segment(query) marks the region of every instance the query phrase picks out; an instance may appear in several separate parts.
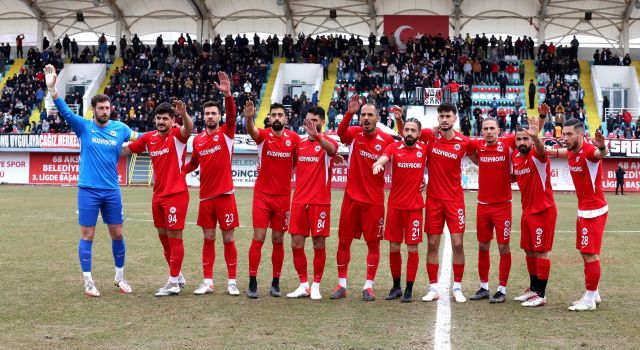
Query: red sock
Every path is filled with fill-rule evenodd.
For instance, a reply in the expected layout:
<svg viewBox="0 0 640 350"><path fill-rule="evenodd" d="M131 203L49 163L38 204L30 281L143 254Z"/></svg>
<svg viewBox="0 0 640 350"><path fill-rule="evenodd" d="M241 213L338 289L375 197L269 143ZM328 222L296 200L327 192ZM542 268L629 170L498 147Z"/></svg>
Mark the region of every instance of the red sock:
<svg viewBox="0 0 640 350"><path fill-rule="evenodd" d="M511 258L511 253L506 253L508 254L501 254L500 256L499 267L499 286L501 286L506 287L507 285L508 280L511 266L512 259Z"/></svg>
<svg viewBox="0 0 640 350"><path fill-rule="evenodd" d="M284 260L284 254L285 256L284 247L284 243L282 242L277 243L273 241L272 262L273 270L272 276L275 278L279 278L281 273Z"/></svg>
<svg viewBox="0 0 640 350"><path fill-rule="evenodd" d="M300 283L308 282L307 267L307 260L304 248L292 248L293 262L295 269L298 274L299 279Z"/></svg>
<svg viewBox="0 0 640 350"><path fill-rule="evenodd" d="M427 267L426 265L429 281L430 284L437 284L438 282L438 276L439 264L433 264L427 263Z"/></svg>
<svg viewBox="0 0 640 350"><path fill-rule="evenodd" d="M253 277L257 276L258 268L260 264L261 256L261 250L264 243L254 239L250 245L249 254L249 276Z"/></svg>
<svg viewBox="0 0 640 350"><path fill-rule="evenodd" d="M163 247L163 253L168 264L170 264L171 248L167 235L158 235L159 239L160 240Z"/></svg>
<svg viewBox="0 0 640 350"><path fill-rule="evenodd" d="M228 279L236 279L237 259L237 251L235 241L232 241L224 244L224 256L227 267L228 273Z"/></svg>
<svg viewBox="0 0 640 350"><path fill-rule="evenodd" d="M171 249L171 255L169 264L170 268L170 277L178 277L181 270L181 266L183 261L184 255L184 249L183 240L178 238L168 238Z"/></svg>
<svg viewBox="0 0 640 350"><path fill-rule="evenodd" d="M390 252L389 255L389 261L391 273L393 279L397 279L401 278L402 259L400 250L399 252Z"/></svg>
<svg viewBox="0 0 640 350"><path fill-rule="evenodd" d="M326 250L323 248L319 249L314 249L313 267L314 269L314 276L313 283L320 283L322 278L326 260Z"/></svg>
<svg viewBox="0 0 640 350"><path fill-rule="evenodd" d="M464 268L465 264L452 264L454 278L454 282L458 282L458 283L462 282L462 280L464 272Z"/></svg>
<svg viewBox="0 0 640 350"><path fill-rule="evenodd" d="M338 247L336 257L338 273L338 278L347 278L350 259L350 248L352 240L344 240L340 239L338 243Z"/></svg>
<svg viewBox="0 0 640 350"><path fill-rule="evenodd" d="M537 276L536 258L532 256L526 256L526 263L528 272L530 276Z"/></svg>
<svg viewBox="0 0 640 350"><path fill-rule="evenodd" d="M490 264L490 251L479 250L478 255L478 270L480 282L484 283L488 283L489 278Z"/></svg>
<svg viewBox="0 0 640 350"><path fill-rule="evenodd" d="M202 254L202 261L203 273L204 279L213 279L213 268L215 261L215 240L205 238L203 241Z"/></svg>
<svg viewBox="0 0 640 350"><path fill-rule="evenodd" d="M549 278L551 263L549 259L541 258L536 258L536 260L537 276L539 280L548 280Z"/></svg>
<svg viewBox="0 0 640 350"><path fill-rule="evenodd" d="M585 279L586 290L591 291L595 291L598 289L598 285L601 273L600 263L599 259L591 262L585 263L584 267Z"/></svg>
<svg viewBox="0 0 640 350"><path fill-rule="evenodd" d="M406 271L406 281L409 282L415 282L416 277L419 264L419 253L417 252L408 252L407 266Z"/></svg>
<svg viewBox="0 0 640 350"><path fill-rule="evenodd" d="M367 258L367 265L366 280L375 280L375 278L380 259L380 241L373 241L367 242L368 249Z"/></svg>

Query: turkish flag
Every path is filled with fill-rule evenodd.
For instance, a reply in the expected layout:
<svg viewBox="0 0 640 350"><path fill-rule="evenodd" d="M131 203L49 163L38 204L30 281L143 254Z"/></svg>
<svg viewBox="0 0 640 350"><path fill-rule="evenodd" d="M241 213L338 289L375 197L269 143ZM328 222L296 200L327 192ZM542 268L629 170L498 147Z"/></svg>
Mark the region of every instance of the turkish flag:
<svg viewBox="0 0 640 350"><path fill-rule="evenodd" d="M444 39L449 36L449 16L433 16L411 15L384 15L384 33L388 36L394 35L397 45L405 46L400 44L406 43L409 38L418 38L430 35L435 37L440 33Z"/></svg>

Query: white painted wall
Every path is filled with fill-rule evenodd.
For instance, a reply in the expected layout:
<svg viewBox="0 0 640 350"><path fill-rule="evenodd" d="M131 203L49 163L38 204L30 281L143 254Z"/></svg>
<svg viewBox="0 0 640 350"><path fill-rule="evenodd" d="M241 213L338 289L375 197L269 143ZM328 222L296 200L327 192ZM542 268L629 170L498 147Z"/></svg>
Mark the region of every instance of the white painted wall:
<svg viewBox="0 0 640 350"><path fill-rule="evenodd" d="M626 107L634 109L640 107L640 87L638 81L635 67L631 66L609 66L593 65L591 67L592 81L593 89L599 114L602 115L602 104L603 98L602 89L613 88L613 84L620 84L621 89L622 88L628 89L628 103Z"/></svg>
<svg viewBox="0 0 640 350"><path fill-rule="evenodd" d="M272 101L280 102L284 96L284 85L289 84L294 80L298 80L307 85L314 85L313 90L321 92L323 81L323 69L321 64L280 64L275 84L271 98ZM306 95L310 101L312 92L310 94L307 90Z"/></svg>
<svg viewBox="0 0 640 350"><path fill-rule="evenodd" d="M87 110L91 107L90 101L92 97L96 95L106 75L107 65L105 64L67 64L58 74L56 88L60 96L64 98L66 95L67 86L71 84L76 85L85 85L85 93L83 97L83 115L86 115ZM55 108L51 98L47 96L46 109ZM74 77L76 77L76 82L72 81Z"/></svg>

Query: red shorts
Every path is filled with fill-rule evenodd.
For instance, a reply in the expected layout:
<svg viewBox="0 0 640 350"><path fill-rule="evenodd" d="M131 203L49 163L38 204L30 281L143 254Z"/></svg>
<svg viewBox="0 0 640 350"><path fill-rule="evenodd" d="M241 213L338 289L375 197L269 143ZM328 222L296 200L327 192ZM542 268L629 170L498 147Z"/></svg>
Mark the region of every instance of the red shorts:
<svg viewBox="0 0 640 350"><path fill-rule="evenodd" d="M290 233L294 235L299 235L317 237L317 236L328 237L330 236L330 205L319 205L313 204L309 205L297 204L292 204L291 209L291 220L289 230Z"/></svg>
<svg viewBox="0 0 640 350"><path fill-rule="evenodd" d="M351 199L349 195L345 193L341 209L338 233L339 237L360 239L362 235L366 241L382 240L384 227L384 204L371 204Z"/></svg>
<svg viewBox="0 0 640 350"><path fill-rule="evenodd" d="M608 213L592 218L586 218L578 217L576 224L576 247L581 253L592 254L600 254L604 232L608 215Z"/></svg>
<svg viewBox="0 0 640 350"><path fill-rule="evenodd" d="M412 210L405 210L389 207L387 211L386 221L384 235L384 239L392 242L403 243L403 241L408 245L413 245L422 242L422 236L423 216L422 209Z"/></svg>
<svg viewBox="0 0 640 350"><path fill-rule="evenodd" d="M183 230L185 223L189 201L189 191L185 191L165 196L153 196L152 201L152 213L155 227L170 230Z"/></svg>
<svg viewBox="0 0 640 350"><path fill-rule="evenodd" d="M205 229L215 229L218 223L219 223L221 230L227 231L239 226L239 220L235 197L234 193L206 199L200 201L197 221L197 225Z"/></svg>
<svg viewBox="0 0 640 350"><path fill-rule="evenodd" d="M445 221L451 234L464 233L466 225L465 212L465 206L463 201L448 201L436 199L431 199L427 198L425 214L425 233L432 235L442 235L445 223Z"/></svg>
<svg viewBox="0 0 640 350"><path fill-rule="evenodd" d="M536 213L530 214L523 214L521 220L521 241L520 246L524 251L545 252L551 252L554 238L557 215L557 208L553 206Z"/></svg>
<svg viewBox="0 0 640 350"><path fill-rule="evenodd" d="M286 195L275 195L254 191L252 213L253 228L271 228L276 231L281 232L286 232L288 228L290 215L290 194Z"/></svg>
<svg viewBox="0 0 640 350"><path fill-rule="evenodd" d="M500 203L484 204L478 203L477 208L476 224L477 238L479 242L490 242L494 236L494 227L496 234L496 239L499 244L509 244L510 240L512 224L512 202L507 202L505 203Z"/></svg>

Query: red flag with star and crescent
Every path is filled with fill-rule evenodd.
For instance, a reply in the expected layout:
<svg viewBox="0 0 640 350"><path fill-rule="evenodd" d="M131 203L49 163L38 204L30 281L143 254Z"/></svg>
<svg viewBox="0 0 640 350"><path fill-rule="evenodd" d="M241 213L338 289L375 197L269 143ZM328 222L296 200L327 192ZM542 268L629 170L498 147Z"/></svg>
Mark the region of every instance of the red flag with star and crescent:
<svg viewBox="0 0 640 350"><path fill-rule="evenodd" d="M419 39L420 37L430 35L436 37L439 33L444 38L449 36L449 16L433 16L411 15L384 15L384 33L389 37L394 36L397 44L401 44L406 43L409 38Z"/></svg>

